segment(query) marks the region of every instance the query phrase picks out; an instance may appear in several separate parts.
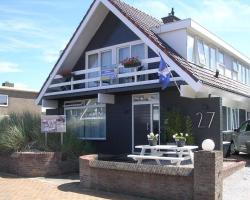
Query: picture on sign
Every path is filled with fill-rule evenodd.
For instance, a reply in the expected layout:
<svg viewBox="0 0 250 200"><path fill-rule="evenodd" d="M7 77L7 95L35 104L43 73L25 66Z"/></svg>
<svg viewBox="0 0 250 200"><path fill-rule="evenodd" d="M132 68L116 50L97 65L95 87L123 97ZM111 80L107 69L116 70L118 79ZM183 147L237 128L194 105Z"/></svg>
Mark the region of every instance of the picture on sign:
<svg viewBox="0 0 250 200"><path fill-rule="evenodd" d="M117 73L115 69L113 68L105 68L107 69L102 69L101 72L101 79L103 80L107 80L116 79L117 77Z"/></svg>
<svg viewBox="0 0 250 200"><path fill-rule="evenodd" d="M41 132L46 133L61 133L66 132L66 116L64 115L46 115L41 117Z"/></svg>

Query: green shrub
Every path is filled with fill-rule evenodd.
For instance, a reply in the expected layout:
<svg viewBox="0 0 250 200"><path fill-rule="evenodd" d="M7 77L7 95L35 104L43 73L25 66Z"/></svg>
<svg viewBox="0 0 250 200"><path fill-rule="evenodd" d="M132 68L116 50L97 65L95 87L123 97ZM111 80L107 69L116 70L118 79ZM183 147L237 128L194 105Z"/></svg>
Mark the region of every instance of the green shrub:
<svg viewBox="0 0 250 200"><path fill-rule="evenodd" d="M194 141L192 133L193 125L191 118L188 116L183 115L178 109L172 109L171 111L167 112L165 118L163 126L164 132L165 133L164 136L165 141L172 142L174 141L173 136L174 135L177 133L188 133L189 135L186 139L186 143L189 144L193 144Z"/></svg>
<svg viewBox="0 0 250 200"><path fill-rule="evenodd" d="M90 153L94 153L95 150L90 142L83 141L77 138L77 136L73 132L69 125L67 128L67 132L64 135L63 145L61 145L59 133L52 133L48 134L48 143L45 147L45 135L41 131L41 120L40 115L30 113L26 112L27 113L17 114L13 113L6 117L0 120L0 151L4 152L27 151L60 151L68 158L74 159L83 154Z"/></svg>

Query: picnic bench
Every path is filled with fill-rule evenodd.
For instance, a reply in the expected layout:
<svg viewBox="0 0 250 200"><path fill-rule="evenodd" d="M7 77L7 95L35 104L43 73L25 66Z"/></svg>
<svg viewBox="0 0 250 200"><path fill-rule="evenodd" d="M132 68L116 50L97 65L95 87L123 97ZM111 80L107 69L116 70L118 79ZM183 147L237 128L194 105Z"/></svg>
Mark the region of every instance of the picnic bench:
<svg viewBox="0 0 250 200"><path fill-rule="evenodd" d="M138 165L139 163L140 165L143 160L155 160L159 166L161 164L160 160L165 161L169 161L173 164L176 164L176 166L180 166L181 162L185 160L189 160L189 158L193 164L193 150L198 149L198 146L190 146L178 147L175 145L158 145L154 146L144 145L140 145L134 147L141 150L141 151L139 155L133 154L128 155L129 158L132 158L137 161ZM150 150L150 153L147 153L146 150ZM169 155L175 155L175 157L171 156Z"/></svg>

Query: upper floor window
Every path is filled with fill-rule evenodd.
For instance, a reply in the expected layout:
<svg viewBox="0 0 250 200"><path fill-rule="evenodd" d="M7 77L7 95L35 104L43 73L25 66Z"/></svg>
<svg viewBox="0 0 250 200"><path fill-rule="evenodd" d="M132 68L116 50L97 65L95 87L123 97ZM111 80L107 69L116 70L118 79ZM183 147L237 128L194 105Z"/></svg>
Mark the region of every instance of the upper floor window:
<svg viewBox="0 0 250 200"><path fill-rule="evenodd" d="M8 106L8 95L4 95L0 94L0 106Z"/></svg>
<svg viewBox="0 0 250 200"><path fill-rule="evenodd" d="M233 80L238 80L238 65L236 61L233 62L232 76Z"/></svg>
<svg viewBox="0 0 250 200"><path fill-rule="evenodd" d="M187 60L191 62L194 62L194 38L192 36L188 35L187 38Z"/></svg>
<svg viewBox="0 0 250 200"><path fill-rule="evenodd" d="M202 41L198 40L197 45L198 43L198 53L199 63L202 65L206 65L205 51L204 46Z"/></svg>
<svg viewBox="0 0 250 200"><path fill-rule="evenodd" d="M220 50L218 53L218 63L224 65L224 55Z"/></svg>
<svg viewBox="0 0 250 200"><path fill-rule="evenodd" d="M215 69L216 67L216 50L214 48L210 48L210 67L211 69Z"/></svg>

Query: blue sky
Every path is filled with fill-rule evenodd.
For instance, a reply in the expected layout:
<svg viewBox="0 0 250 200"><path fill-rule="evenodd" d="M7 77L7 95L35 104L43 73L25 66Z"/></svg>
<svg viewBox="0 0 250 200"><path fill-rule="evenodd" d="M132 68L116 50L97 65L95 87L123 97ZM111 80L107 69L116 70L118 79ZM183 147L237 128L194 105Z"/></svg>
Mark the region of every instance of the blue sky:
<svg viewBox="0 0 250 200"><path fill-rule="evenodd" d="M9 81L14 82L17 87L39 90L52 68L58 57L59 51L63 49L93 0L4 0L0 0L0 82ZM176 15L181 18L192 18L206 28L230 44L248 57L250 57L249 37L250 33L250 1L246 0L187 0L124 0L128 3L158 18L165 16L169 13L171 8L175 7Z"/></svg>

